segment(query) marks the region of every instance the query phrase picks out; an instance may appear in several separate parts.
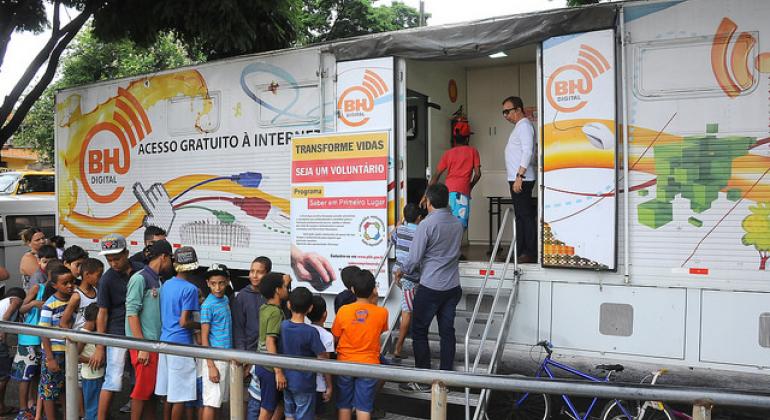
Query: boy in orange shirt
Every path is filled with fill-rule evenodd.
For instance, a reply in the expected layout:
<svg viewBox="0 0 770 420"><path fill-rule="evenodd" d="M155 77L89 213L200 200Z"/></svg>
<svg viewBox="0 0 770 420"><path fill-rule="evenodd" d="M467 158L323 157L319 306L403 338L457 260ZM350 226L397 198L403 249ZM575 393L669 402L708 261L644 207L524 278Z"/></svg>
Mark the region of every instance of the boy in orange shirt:
<svg viewBox="0 0 770 420"><path fill-rule="evenodd" d="M354 277L352 289L357 298L356 302L343 306L336 315L332 328L332 333L336 338L337 360L347 362L380 364L380 335L388 330L388 314L387 310L372 303L377 297L375 278L370 271L362 270ZM337 376L335 383L340 420L350 420L355 407L358 420L367 420L371 419L378 380L369 378L359 378L347 376Z"/></svg>

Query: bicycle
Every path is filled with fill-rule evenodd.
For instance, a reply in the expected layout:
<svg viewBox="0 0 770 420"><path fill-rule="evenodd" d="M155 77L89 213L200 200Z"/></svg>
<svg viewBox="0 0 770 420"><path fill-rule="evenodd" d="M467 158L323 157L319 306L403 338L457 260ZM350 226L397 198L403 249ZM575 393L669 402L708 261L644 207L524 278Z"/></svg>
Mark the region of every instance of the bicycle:
<svg viewBox="0 0 770 420"><path fill-rule="evenodd" d="M511 396L512 410L503 416L494 416L490 413L490 419L506 418L513 420L548 420L551 416L551 400L548 394L515 393ZM546 341L541 341L535 345L543 348L547 354L540 363L535 375L536 379L545 376L555 380L554 369L560 370L582 379L590 381L603 383L610 382L613 374L623 371L624 367L618 364L608 365L599 365L595 367L607 373L602 377L597 377L581 371L575 368L552 359L552 345ZM599 398L595 396L584 413L580 413L568 395L561 395L566 406L561 412L574 420L587 420L595 409ZM617 412L627 417L618 417L618 419L631 419L636 420L631 409L627 409L625 402L618 400L611 400L602 412L606 412L610 403Z"/></svg>
<svg viewBox="0 0 770 420"><path fill-rule="evenodd" d="M677 410L665 403L658 401L625 401L622 405L626 413L623 413L616 403L617 400L607 404L600 420L692 420L691 416L683 412ZM641 382L643 385L649 379L651 385L655 385L658 379L667 372L667 369L661 369L643 378Z"/></svg>

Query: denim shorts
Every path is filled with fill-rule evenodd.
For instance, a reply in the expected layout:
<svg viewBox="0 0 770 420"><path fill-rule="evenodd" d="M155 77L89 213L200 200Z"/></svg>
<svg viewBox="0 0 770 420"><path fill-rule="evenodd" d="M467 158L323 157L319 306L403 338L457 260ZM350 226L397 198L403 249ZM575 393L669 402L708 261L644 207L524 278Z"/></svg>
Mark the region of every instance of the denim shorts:
<svg viewBox="0 0 770 420"><path fill-rule="evenodd" d="M127 353L127 349L116 347L106 347L106 363L104 381L102 389L107 391L118 392L122 391L123 374L124 372Z"/></svg>
<svg viewBox="0 0 770 420"><path fill-rule="evenodd" d="M378 380L369 378L359 378L347 376L335 376L335 391L337 398L337 405L338 409L349 409L354 408L358 411L372 413L374 408L374 402Z"/></svg>
<svg viewBox="0 0 770 420"><path fill-rule="evenodd" d="M293 392L287 388L284 391L284 416L296 420L311 420L315 419L315 408L316 392L297 393Z"/></svg>

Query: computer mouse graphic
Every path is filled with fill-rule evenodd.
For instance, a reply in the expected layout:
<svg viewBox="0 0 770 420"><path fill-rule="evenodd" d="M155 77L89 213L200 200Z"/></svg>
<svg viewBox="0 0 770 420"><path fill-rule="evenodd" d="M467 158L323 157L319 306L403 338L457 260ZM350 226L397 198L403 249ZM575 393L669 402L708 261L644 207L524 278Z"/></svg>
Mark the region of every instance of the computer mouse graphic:
<svg viewBox="0 0 770 420"><path fill-rule="evenodd" d="M615 148L615 135L605 124L597 122L593 122L584 125L582 130L591 144L595 147L599 149L609 150Z"/></svg>

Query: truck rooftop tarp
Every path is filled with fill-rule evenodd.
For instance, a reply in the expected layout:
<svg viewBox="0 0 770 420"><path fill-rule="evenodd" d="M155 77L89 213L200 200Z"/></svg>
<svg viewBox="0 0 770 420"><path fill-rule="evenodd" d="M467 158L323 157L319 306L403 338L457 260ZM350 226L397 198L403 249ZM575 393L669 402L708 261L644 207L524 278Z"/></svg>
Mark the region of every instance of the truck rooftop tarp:
<svg viewBox="0 0 770 420"><path fill-rule="evenodd" d="M480 20L474 22L425 27L368 35L329 44L326 49L333 53L340 61L385 56L396 56L411 59L434 60L453 60L477 57L542 41L550 37L567 34L614 27L619 4L603 4L590 7L572 8Z"/></svg>

